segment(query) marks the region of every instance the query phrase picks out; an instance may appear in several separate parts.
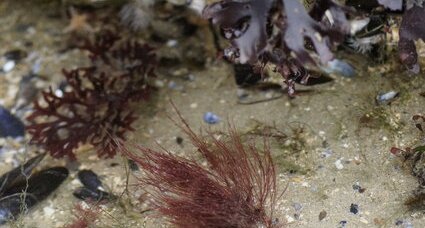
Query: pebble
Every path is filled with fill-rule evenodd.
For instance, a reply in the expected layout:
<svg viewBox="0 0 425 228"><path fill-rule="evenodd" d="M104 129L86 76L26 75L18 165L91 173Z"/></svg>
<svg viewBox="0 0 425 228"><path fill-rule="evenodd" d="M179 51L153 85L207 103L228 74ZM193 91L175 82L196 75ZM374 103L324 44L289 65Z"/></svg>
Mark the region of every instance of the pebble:
<svg viewBox="0 0 425 228"><path fill-rule="evenodd" d="M179 136L177 136L176 139L176 143L180 145L183 143L183 138Z"/></svg>
<svg viewBox="0 0 425 228"><path fill-rule="evenodd" d="M10 113L9 110L5 109L4 107L0 106L0 137L11 137L15 138L19 137L23 137L25 133L25 129L24 125L20 119Z"/></svg>
<svg viewBox="0 0 425 228"><path fill-rule="evenodd" d="M358 193L363 193L366 189L361 187L359 184L359 182L357 182L352 186L353 188L353 190L360 192Z"/></svg>
<svg viewBox="0 0 425 228"><path fill-rule="evenodd" d="M322 210L319 214L318 219L319 217L319 221L321 221L327 216L327 212L324 210Z"/></svg>
<svg viewBox="0 0 425 228"><path fill-rule="evenodd" d="M191 103L190 106L190 108L194 109L198 107L198 104L196 103Z"/></svg>
<svg viewBox="0 0 425 228"><path fill-rule="evenodd" d="M338 227L343 228L344 228L348 222L344 220L343 220L339 222L340 226Z"/></svg>
<svg viewBox="0 0 425 228"><path fill-rule="evenodd" d="M169 47L174 47L178 45L178 41L173 39L172 40L168 40L166 45Z"/></svg>
<svg viewBox="0 0 425 228"><path fill-rule="evenodd" d="M334 164L335 164L335 165L338 170L342 170L344 167L344 165L342 163L341 158L337 160L336 160Z"/></svg>
<svg viewBox="0 0 425 228"><path fill-rule="evenodd" d="M15 61L11 60L9 61L8 61L4 64L2 69L4 73L5 71L6 73L10 71L14 68L16 64L15 65Z"/></svg>
<svg viewBox="0 0 425 228"><path fill-rule="evenodd" d="M219 122L220 121L220 117L219 117L215 114L211 112L206 112L203 117L203 119L206 123L211 124L215 124Z"/></svg>
<svg viewBox="0 0 425 228"><path fill-rule="evenodd" d="M359 211L359 206L356 204L351 204L350 207L350 212L354 214L357 214Z"/></svg>

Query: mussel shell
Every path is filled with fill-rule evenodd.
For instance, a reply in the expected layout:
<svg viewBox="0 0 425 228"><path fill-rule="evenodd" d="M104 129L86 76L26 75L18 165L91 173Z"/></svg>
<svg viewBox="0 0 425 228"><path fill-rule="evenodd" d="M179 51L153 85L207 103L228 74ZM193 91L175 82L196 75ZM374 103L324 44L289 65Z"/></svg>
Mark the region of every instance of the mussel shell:
<svg viewBox="0 0 425 228"><path fill-rule="evenodd" d="M24 181L25 181L26 178L32 171L40 162L44 157L45 153L33 157L24 164L19 166L8 172L4 174L0 177L0 196L2 196L4 191L8 191L11 187L17 183Z"/></svg>
<svg viewBox="0 0 425 228"><path fill-rule="evenodd" d="M11 195L17 193L25 192L32 195L39 201L43 200L55 190L67 177L69 173L65 167L52 167L54 168L49 168L41 171L34 174L29 177L28 181L22 181L14 185L6 191L5 190L4 195Z"/></svg>
<svg viewBox="0 0 425 228"><path fill-rule="evenodd" d="M102 189L102 184L97 174L90 170L82 170L78 172L78 177L82 184L87 188L92 191L96 191L97 190Z"/></svg>
<svg viewBox="0 0 425 228"><path fill-rule="evenodd" d="M7 196L0 199L0 224L3 224L10 220L14 219L22 212L24 212L23 209L29 209L44 199L48 196L67 178L68 174L68 170L63 167L53 167L36 173L29 178L28 181L22 181L16 184L9 189L3 194Z"/></svg>
<svg viewBox="0 0 425 228"><path fill-rule="evenodd" d="M30 194L26 194L25 196L21 193L15 193L17 194L10 195L1 199L0 200L0 225L5 223L11 220L13 220L22 212L24 208L29 208L35 205L38 201L34 196Z"/></svg>
<svg viewBox="0 0 425 228"><path fill-rule="evenodd" d="M103 201L108 201L116 197L106 192L99 190L95 190L93 191L85 187L81 187L79 188L73 192L73 195L77 198L86 201L92 201L96 202Z"/></svg>

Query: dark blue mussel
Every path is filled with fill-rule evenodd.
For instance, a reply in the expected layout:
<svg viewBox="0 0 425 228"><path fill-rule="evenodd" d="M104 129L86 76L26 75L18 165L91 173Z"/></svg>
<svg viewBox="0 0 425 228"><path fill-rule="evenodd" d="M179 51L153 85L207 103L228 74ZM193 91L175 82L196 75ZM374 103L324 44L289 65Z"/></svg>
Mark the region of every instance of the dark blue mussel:
<svg viewBox="0 0 425 228"><path fill-rule="evenodd" d="M68 170L63 167L55 167L46 169L35 173L30 176L32 171L39 163L44 158L44 153L31 159L23 165L20 166L12 170L0 177L1 184L0 199L0 224L3 224L10 220L14 219L19 215L32 207L49 196L68 176Z"/></svg>
<svg viewBox="0 0 425 228"><path fill-rule="evenodd" d="M81 187L74 191L73 195L78 198L82 200L86 200L98 202L101 201L108 201L115 198L115 196L105 191L102 185L102 183L97 175L97 174L90 170L82 170L78 172L78 177L80 181L84 186L85 187Z"/></svg>
<svg viewBox="0 0 425 228"><path fill-rule="evenodd" d="M0 137L12 137L14 138L19 137L23 137L24 135L25 129L24 125L21 120L16 117L10 113L7 109L0 105Z"/></svg>
<svg viewBox="0 0 425 228"><path fill-rule="evenodd" d="M78 172L78 177L81 183L87 188L93 190L99 190L103 189L102 183L97 175L97 174L90 170L82 170Z"/></svg>
<svg viewBox="0 0 425 228"><path fill-rule="evenodd" d="M45 156L45 154L44 153L34 157L29 160L24 164L19 166L4 174L0 177L0 197L4 195L4 192L15 185L15 184L26 180L26 176L27 177L31 174L32 170L36 167Z"/></svg>

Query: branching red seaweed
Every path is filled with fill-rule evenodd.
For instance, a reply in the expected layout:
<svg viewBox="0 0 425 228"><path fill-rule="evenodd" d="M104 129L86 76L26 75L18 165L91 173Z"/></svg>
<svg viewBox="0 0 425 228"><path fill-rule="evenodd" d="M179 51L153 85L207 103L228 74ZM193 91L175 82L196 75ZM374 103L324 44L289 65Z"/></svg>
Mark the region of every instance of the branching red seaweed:
<svg viewBox="0 0 425 228"><path fill-rule="evenodd" d="M51 88L43 93L42 102L34 102L34 112L27 118L32 124L26 127L28 131L32 136L31 143L41 145L55 158L66 156L72 159L76 158L74 152L79 145L89 143L95 147L99 157L109 158L115 156L119 141L125 141L125 133L134 129L130 125L137 119L132 110L132 104L141 99L147 99L153 88L148 84L149 78L154 76L155 56L150 46L128 41L119 43L117 38L111 33L104 33L93 42L87 41L84 49L88 50L93 63L91 67L82 67L71 70L62 70L70 90L63 91L61 96L57 95Z"/></svg>
<svg viewBox="0 0 425 228"><path fill-rule="evenodd" d="M138 147L139 154L125 150L125 154L135 161L146 174L140 177L140 185L151 189L155 208L173 224L179 227L255 227L261 225L265 227L279 227L274 212L278 195L275 168L267 142L261 152L253 145L244 146L239 135L233 127L229 127L229 140L216 138L210 133L205 137L196 135L182 118L183 123L180 127L190 138L197 150L207 162L208 168L193 160L174 155L167 151L160 152L142 146Z"/></svg>

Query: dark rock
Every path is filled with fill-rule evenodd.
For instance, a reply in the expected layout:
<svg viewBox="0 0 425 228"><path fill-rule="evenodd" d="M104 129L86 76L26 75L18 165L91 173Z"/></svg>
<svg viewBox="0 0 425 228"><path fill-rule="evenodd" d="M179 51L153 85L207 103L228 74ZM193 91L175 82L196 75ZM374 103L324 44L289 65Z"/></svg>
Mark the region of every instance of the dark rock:
<svg viewBox="0 0 425 228"><path fill-rule="evenodd" d="M350 212L354 214L357 214L359 211L359 206L356 204L351 204L350 207Z"/></svg>
<svg viewBox="0 0 425 228"><path fill-rule="evenodd" d="M19 137L23 137L25 133L25 127L21 120L10 113L9 110L5 109L4 107L0 105L0 137L11 137L15 138Z"/></svg>

